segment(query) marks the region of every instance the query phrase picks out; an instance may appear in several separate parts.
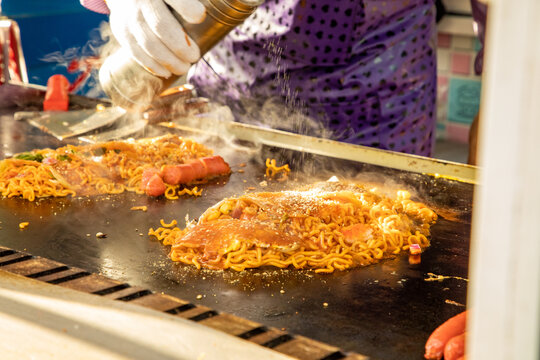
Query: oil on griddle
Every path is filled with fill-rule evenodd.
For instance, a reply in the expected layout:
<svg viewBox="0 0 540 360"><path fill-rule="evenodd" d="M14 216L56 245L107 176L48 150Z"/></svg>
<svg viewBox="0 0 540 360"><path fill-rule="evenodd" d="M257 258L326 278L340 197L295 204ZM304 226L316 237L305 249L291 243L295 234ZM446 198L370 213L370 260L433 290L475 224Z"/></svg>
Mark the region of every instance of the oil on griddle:
<svg viewBox="0 0 540 360"><path fill-rule="evenodd" d="M88 198L42 199L33 203L20 199L0 199L0 245L44 257L107 276L113 279L168 294L221 311L227 312L295 334L302 335L377 359L418 359L422 357L424 344L431 331L444 320L464 309L460 305L466 303L467 283L460 278L467 278L473 185L455 181L275 147L247 144L208 137L200 139L229 162L233 170L231 177L215 179L204 185L202 197L183 196L173 201L128 193ZM399 256L368 267L327 274L276 268L253 269L242 272L204 270L173 263L167 257L168 249L146 235L148 228L158 226L160 220L196 218L209 207L226 197L240 195L247 191L268 191L294 188L309 182L327 180L332 174L344 179L370 182L387 189L404 188L413 194L413 200L425 202L441 215L432 229L431 247L426 250L419 265L410 266L406 256ZM242 119L260 125L323 137L328 135L304 114L303 105L297 102L287 82L287 75L284 71L275 81L283 90L285 100L244 99L236 104L236 109L242 112ZM0 149L0 155L4 156L38 147L58 147L59 143L25 124L12 122L12 114L7 112L1 129L10 135L7 142L9 149ZM263 188L266 158L275 158L279 164L289 163L292 171L287 182L266 181L269 185ZM265 48L273 61L279 62L280 44L266 44ZM150 125L136 136L155 136L167 130ZM425 281L430 273L455 276L441 281ZM147 212L129 210L134 206L147 206ZM30 222L24 230L19 229L19 222ZM215 96L226 89L216 89Z"/></svg>
<svg viewBox="0 0 540 360"><path fill-rule="evenodd" d="M58 261L135 285L141 286L256 321L379 359L393 359L398 353L402 359L420 359L425 340L431 331L444 319L462 310L459 305L466 302L466 282L453 278L438 282L425 281L429 273L467 278L472 185L448 180L278 148L260 147L225 151L226 144L219 141L208 144L220 154L220 146L234 171L228 179L219 178L205 184L202 197L184 196L174 202L129 193L91 198L44 199L33 203L20 199L0 199L1 245ZM409 266L406 256L399 256L368 267L327 275L289 269L281 270L273 268L248 270L243 272L200 270L173 263L167 258L168 249L147 236L148 229L159 224L159 220L196 218L210 206L228 196L238 196L247 191L265 191L292 188L317 180L325 180L331 175L373 182L389 188L396 186L410 190L414 199L425 202L443 214L432 228L432 244L422 256L421 265ZM274 158L280 163L290 163L292 171L287 182L267 181L268 186L263 188L266 158ZM148 211L131 211L130 207L147 205ZM31 224L21 231L17 225L24 220ZM98 232L104 233L105 237L95 237Z"/></svg>

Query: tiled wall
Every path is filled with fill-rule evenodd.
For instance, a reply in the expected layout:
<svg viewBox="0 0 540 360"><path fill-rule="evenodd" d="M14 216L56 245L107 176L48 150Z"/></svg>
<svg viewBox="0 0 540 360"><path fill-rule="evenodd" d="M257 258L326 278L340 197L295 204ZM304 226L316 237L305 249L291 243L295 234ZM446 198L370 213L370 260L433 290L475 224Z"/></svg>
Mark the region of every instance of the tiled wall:
<svg viewBox="0 0 540 360"><path fill-rule="evenodd" d="M437 54L438 74L437 119L437 138L446 139L466 143L468 142L468 134L470 125L478 110L480 98L481 83L480 76L475 75L474 66L476 55L480 48L480 42L473 36L458 35L446 33L439 33Z"/></svg>

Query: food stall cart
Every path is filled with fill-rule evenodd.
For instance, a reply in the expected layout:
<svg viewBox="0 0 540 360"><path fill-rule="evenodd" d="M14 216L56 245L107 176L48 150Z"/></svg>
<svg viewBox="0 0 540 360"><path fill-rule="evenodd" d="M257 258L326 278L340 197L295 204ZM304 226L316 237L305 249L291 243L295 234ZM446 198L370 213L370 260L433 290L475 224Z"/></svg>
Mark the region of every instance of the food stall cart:
<svg viewBox="0 0 540 360"><path fill-rule="evenodd" d="M536 287L538 274L537 188L538 169L533 166L538 150L534 137L538 126L534 119L540 111L533 100L538 90L518 75L520 67L509 66L504 55L509 47L537 79L538 51L524 40L513 41L524 25L534 28L534 15L540 13L531 0L520 8L498 2L492 5L490 30L500 24L491 34L486 78L489 83L502 82L510 86L492 86L484 95L483 117L490 121L482 130L482 174L475 167L362 147L229 122L208 115L196 126L176 121L146 126L137 136L155 136L169 131L194 138L219 151L234 169L228 179L216 179L204 185L204 196L198 198L186 196L172 202L129 193L89 198L58 198L29 202L18 198L0 199L0 268L4 290L0 294L5 316L13 322L13 329L32 330L38 340L35 347L61 356L62 346L39 347L59 335L38 333L45 328L70 335L66 339L82 341L94 351L109 351L123 357L146 358L153 356L198 358L249 358L354 359L419 359L426 339L437 325L462 310L467 303L473 309L468 344L472 358L535 358L538 352L538 296ZM323 275L307 271L260 269L245 272L197 270L172 263L167 257L168 249L146 235L148 228L159 226L159 220L194 218L222 198L256 190L280 190L333 176L411 190L416 198L433 206L441 217L432 229L432 245L423 255L420 265L410 265L404 255L368 267ZM23 121L15 121L14 113L27 108L22 105L3 111L0 121L3 157L38 147L58 147L62 142ZM264 160L270 157L293 168L288 182L272 182L265 178ZM187 334L182 340L166 337L175 328ZM475 217L471 259L469 253L473 208ZM60 318L56 321L42 318L40 308ZM105 332L114 345L97 346ZM481 185L473 207L474 185L479 177ZM147 205L147 212L131 212L134 205ZM176 345L192 347L193 352L174 351ZM63 347L75 352L80 344L71 342ZM21 342L16 332L11 333L10 344ZM166 328L158 323L185 319ZM138 310L134 304L154 310ZM23 222L30 224L22 230L18 226ZM507 118L516 119L510 128ZM119 321L107 324L107 317Z"/></svg>
<svg viewBox="0 0 540 360"><path fill-rule="evenodd" d="M307 359L340 359L352 356L385 359L399 354L404 359L422 356L425 339L440 322L464 309L466 301L469 235L475 168L466 165L406 155L226 121L220 109L198 116L195 123L188 123L185 117L146 127L135 136L152 136L172 132L205 143L226 159L234 172L227 178L218 178L202 185L202 197L183 196L174 201L130 193L92 197L47 198L32 202L18 198L1 199L2 235L0 269L59 286L80 290L104 297L146 306L214 328L285 354ZM319 180L323 181L332 176L371 183L375 186L410 189L415 198L433 206L441 216L432 229L432 244L419 265L410 265L407 256L399 256L368 267L329 274L316 274L312 271L268 268L247 270L243 272L202 270L176 264L167 259L168 249L147 235L149 228L159 226L161 218L166 222L197 217L210 206L224 198L248 192L289 189ZM26 121L16 121L10 109L2 118L5 156L37 147L58 147L62 142ZM265 161L268 157L290 165L292 170L287 181L281 182L267 178L265 174ZM147 211L131 211L133 206L147 206ZM25 229L19 229L20 223L29 223Z"/></svg>

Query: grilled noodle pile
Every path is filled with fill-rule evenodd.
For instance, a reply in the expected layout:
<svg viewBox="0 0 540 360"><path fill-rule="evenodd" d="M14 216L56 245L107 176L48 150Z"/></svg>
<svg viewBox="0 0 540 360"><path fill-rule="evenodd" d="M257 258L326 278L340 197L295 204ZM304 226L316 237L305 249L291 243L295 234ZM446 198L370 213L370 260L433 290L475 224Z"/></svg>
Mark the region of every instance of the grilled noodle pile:
<svg viewBox="0 0 540 360"><path fill-rule="evenodd" d="M213 269L233 269L239 271L268 265L283 268L291 266L297 269L313 269L317 272L332 272L375 263L382 259L394 256L408 249L411 244L417 244L423 249L429 246L430 227L437 219L436 213L421 203L412 201L407 191L397 191L395 200L357 184L333 183L318 183L296 191L250 193L236 198L225 199L203 213L196 224L191 222L185 229L175 227L176 221L170 224L161 223L162 227L149 231L149 235L154 235L166 245L171 245L170 257L173 261Z"/></svg>
<svg viewBox="0 0 540 360"><path fill-rule="evenodd" d="M115 141L97 144L77 146L69 145L54 150L50 149L35 150L0 161L0 195L8 197L20 196L31 201L37 198L54 196L108 194L121 193L125 191L144 192L140 187L142 174L146 168L159 167L166 164L183 164L189 160L211 155L212 151L201 144L175 135L167 135L161 137L129 141Z"/></svg>

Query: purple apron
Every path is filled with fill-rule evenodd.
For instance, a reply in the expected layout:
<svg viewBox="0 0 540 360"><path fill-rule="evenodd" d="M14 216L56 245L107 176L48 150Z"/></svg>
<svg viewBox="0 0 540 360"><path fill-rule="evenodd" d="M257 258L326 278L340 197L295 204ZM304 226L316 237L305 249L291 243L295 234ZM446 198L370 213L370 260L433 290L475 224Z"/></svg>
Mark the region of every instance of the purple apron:
<svg viewBox="0 0 540 360"><path fill-rule="evenodd" d="M237 120L314 136L322 136L345 142L422 155L431 155L435 138L436 52L435 6L432 0L267 0L254 14L213 49L194 67L190 80L202 95L225 103L232 108Z"/></svg>

